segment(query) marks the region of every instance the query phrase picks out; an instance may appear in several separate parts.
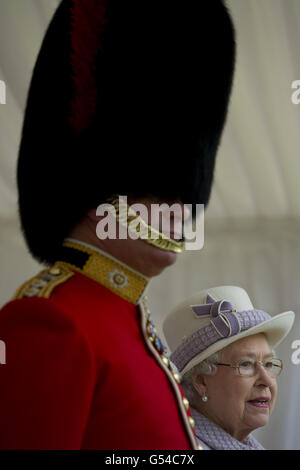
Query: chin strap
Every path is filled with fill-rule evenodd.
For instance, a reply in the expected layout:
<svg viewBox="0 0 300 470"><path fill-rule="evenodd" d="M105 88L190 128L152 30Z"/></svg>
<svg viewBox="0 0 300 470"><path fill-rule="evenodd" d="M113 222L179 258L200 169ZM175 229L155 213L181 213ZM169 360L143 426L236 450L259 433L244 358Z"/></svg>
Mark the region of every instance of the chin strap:
<svg viewBox="0 0 300 470"><path fill-rule="evenodd" d="M184 241L180 241L172 240L161 232L147 224L128 204L122 201L122 209L120 206L120 196L116 195L108 200L109 204L115 209L111 210L108 204L107 209L123 227L130 229L129 225L135 221L137 221L135 231L140 233L140 237L139 238L148 243L160 249L176 253L180 253L183 251Z"/></svg>

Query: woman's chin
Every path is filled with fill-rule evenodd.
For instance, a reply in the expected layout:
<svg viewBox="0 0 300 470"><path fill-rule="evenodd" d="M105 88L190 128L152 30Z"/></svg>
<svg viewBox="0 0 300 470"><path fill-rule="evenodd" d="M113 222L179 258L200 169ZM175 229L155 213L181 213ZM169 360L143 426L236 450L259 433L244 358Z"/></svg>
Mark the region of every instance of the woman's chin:
<svg viewBox="0 0 300 470"><path fill-rule="evenodd" d="M254 429L260 427L264 426L268 423L270 415L269 409L259 410L261 409L257 410L251 410L247 415L247 422L252 428L252 425ZM248 406L250 406L249 403Z"/></svg>

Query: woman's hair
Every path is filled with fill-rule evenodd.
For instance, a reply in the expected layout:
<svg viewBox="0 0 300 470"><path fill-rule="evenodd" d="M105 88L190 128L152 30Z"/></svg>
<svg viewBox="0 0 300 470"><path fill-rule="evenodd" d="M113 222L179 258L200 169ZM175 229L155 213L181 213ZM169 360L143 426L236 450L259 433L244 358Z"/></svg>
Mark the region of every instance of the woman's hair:
<svg viewBox="0 0 300 470"><path fill-rule="evenodd" d="M193 378L198 375L215 375L217 371L217 367L216 364L221 361L222 349L207 358L195 366L190 370L185 373L182 377L181 385L186 396L191 406L195 407L196 402L198 394L193 384Z"/></svg>

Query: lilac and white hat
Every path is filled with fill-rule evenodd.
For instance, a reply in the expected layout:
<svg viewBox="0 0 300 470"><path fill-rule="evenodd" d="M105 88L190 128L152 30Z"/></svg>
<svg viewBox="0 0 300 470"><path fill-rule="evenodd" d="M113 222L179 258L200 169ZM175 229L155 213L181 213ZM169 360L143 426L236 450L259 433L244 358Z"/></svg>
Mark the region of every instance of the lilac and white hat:
<svg viewBox="0 0 300 470"><path fill-rule="evenodd" d="M247 293L243 288L234 286L220 286L200 291L194 296L182 302L171 311L166 317L163 324L163 331L171 353L170 358L182 375L200 362L233 342L250 335L265 333L269 346L273 349L284 339L292 327L295 316L294 312L289 311L273 316L261 310L254 308Z"/></svg>

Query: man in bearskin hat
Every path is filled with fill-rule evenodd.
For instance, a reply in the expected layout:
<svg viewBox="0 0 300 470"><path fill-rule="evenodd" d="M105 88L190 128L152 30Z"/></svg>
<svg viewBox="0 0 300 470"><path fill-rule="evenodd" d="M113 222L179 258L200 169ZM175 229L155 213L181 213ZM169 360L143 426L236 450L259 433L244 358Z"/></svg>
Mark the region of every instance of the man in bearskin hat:
<svg viewBox="0 0 300 470"><path fill-rule="evenodd" d="M30 252L47 267L19 288L12 300L0 312L0 333L7 349L7 363L1 367L0 396L0 449L197 449L189 405L179 385L180 379L171 368L145 300L145 291L150 279L175 261L183 246L175 237L152 239L100 239L97 233L97 206L111 203L120 228L124 222L120 216L120 195L126 196L129 203L141 202L150 209L152 203L208 204L216 155L226 117L232 82L235 58L234 30L228 11L221 0L194 1L86 0L62 0L46 33L34 70L28 96L18 162L19 207L23 232Z"/></svg>

